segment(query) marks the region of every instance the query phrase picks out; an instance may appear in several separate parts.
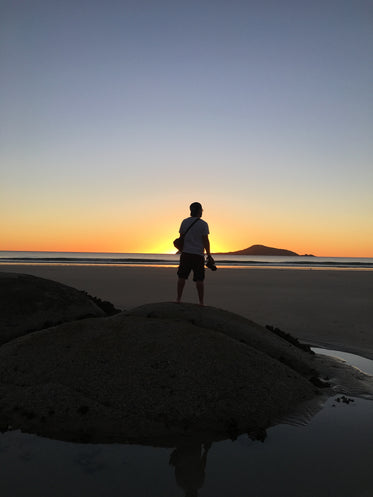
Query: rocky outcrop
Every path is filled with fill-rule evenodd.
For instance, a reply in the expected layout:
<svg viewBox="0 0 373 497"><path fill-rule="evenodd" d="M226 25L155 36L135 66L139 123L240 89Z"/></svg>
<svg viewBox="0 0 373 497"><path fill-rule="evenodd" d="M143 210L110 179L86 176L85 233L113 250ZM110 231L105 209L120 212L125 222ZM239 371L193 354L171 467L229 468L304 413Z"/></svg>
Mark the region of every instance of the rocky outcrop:
<svg viewBox="0 0 373 497"><path fill-rule="evenodd" d="M1 272L0 277L0 344L1 344L35 330L39 330L63 322L72 321L90 316L101 317L107 313L85 293L57 282L25 274Z"/></svg>
<svg viewBox="0 0 373 497"><path fill-rule="evenodd" d="M126 441L170 445L177 439L208 433L211 439L224 438L243 432L262 430L293 410L299 404L314 397L317 390L308 379L309 366L307 353L300 351L290 352L291 344L280 344L281 339L252 323L237 316L216 309L188 304L181 305L170 303L147 306L111 317L90 319L64 324L27 335L7 343L0 348L0 423L3 428L8 426L52 437L70 440L113 441ZM287 354L289 361L276 358L276 345L281 348L280 354ZM304 369L299 365L304 354ZM260 340L260 331L265 338Z"/></svg>
<svg viewBox="0 0 373 497"><path fill-rule="evenodd" d="M302 375L310 377L315 375L311 352L307 353L280 337L268 328L264 328L256 323L237 314L213 307L203 307L195 305L173 305L169 303L157 303L155 304L147 304L127 312L127 315L163 319L173 319L179 321L188 322L196 326L218 332L265 354L295 370Z"/></svg>
<svg viewBox="0 0 373 497"><path fill-rule="evenodd" d="M128 442L172 446L187 439L210 441L234 437L246 431L250 436L263 438L266 428L285 419L299 421L299 413L312 415L320 404L321 392L330 395L338 393L358 395L373 392L372 379L326 356L316 356L300 348L283 333L275 333L237 315L219 309L188 304L159 303L146 305L108 317L98 317L65 323L19 337L0 346L0 430L17 429L58 439L88 442Z"/></svg>

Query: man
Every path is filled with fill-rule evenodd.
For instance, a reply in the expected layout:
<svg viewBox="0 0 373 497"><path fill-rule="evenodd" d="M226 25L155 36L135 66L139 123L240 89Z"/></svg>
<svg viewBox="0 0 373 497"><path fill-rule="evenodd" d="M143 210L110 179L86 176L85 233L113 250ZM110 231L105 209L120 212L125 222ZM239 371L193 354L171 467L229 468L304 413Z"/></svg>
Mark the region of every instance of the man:
<svg viewBox="0 0 373 497"><path fill-rule="evenodd" d="M177 302L180 303L185 284L191 271L193 270L193 280L195 281L200 305L204 305L204 280L205 276L204 257L204 251L206 251L207 256L211 258L209 237L209 228L207 223L201 219L203 210L201 203L195 202L190 205L190 217L183 220L179 229L180 234L186 233L184 239L184 244L180 259L180 264L178 269L177 298Z"/></svg>

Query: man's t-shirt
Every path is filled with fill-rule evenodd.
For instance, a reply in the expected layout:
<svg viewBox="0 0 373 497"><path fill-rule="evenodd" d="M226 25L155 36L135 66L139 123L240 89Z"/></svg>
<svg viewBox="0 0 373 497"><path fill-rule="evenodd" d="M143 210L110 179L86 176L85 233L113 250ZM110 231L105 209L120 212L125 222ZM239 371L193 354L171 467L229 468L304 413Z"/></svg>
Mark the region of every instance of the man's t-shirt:
<svg viewBox="0 0 373 497"><path fill-rule="evenodd" d="M184 245L183 252L193 254L203 255L204 253L203 236L209 234L209 230L208 225L203 219L199 219L191 228L185 236L184 241ZM181 224L179 232L182 234L186 231L191 224L195 221L196 217L190 217L183 220Z"/></svg>

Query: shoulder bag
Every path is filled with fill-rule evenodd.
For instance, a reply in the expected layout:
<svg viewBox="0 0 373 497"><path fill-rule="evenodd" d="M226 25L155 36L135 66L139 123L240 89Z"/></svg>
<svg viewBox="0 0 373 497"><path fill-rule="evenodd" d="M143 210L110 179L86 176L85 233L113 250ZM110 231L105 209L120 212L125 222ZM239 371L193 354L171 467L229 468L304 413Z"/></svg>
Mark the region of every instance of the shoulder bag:
<svg viewBox="0 0 373 497"><path fill-rule="evenodd" d="M187 233L192 227L200 218L197 218L188 228L185 232L186 233L182 233L179 238L178 238L173 241L173 245L177 248L179 252L182 252L184 244L184 238Z"/></svg>

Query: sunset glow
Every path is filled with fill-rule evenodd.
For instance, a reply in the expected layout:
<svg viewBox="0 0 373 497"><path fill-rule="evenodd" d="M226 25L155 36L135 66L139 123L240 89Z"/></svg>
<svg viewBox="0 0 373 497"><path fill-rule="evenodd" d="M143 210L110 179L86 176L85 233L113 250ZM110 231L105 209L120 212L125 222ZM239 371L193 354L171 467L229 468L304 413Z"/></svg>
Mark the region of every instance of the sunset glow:
<svg viewBox="0 0 373 497"><path fill-rule="evenodd" d="M209 3L129 2L82 2L78 0L60 9L52 2L18 4L6 0L1 8L2 52L0 175L0 250L171 253L182 219L189 216L189 204L196 200L203 204L213 252L235 251L259 244L322 256L373 257L373 214L372 65L373 36L366 5L342 0L335 9L335 2L217 2L212 10Z"/></svg>
<svg viewBox="0 0 373 497"><path fill-rule="evenodd" d="M149 215L137 228L132 221L124 216L121 225L117 222L110 224L86 219L83 224L67 223L30 223L17 233L11 227L17 224L12 220L2 229L2 240L9 240L8 244L4 243L2 250L11 250L87 252L144 253L176 253L171 241L178 236L179 225L183 217L189 216L187 207L183 213L179 208L179 215L171 219L167 215L163 221L156 215ZM209 224L211 247L213 252L225 252L243 249L257 243L273 247L284 248L302 254L306 253L320 256L349 257L372 257L373 240L364 232L363 219L359 224L349 239L345 239L344 230L333 227L312 225L308 223L305 227L295 223L295 231L290 223L261 225L259 220L241 218L241 222L225 220L221 220L219 214L207 210L205 218Z"/></svg>

